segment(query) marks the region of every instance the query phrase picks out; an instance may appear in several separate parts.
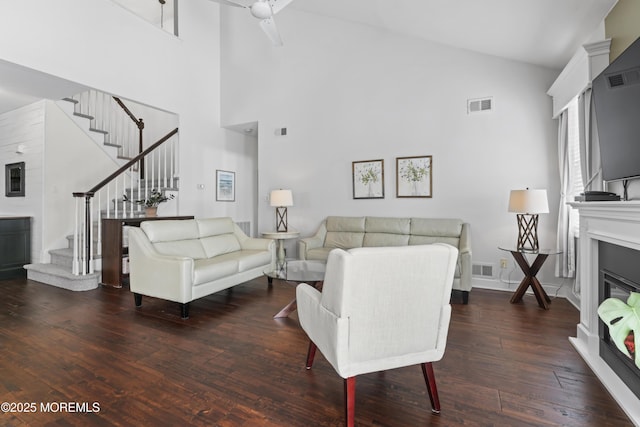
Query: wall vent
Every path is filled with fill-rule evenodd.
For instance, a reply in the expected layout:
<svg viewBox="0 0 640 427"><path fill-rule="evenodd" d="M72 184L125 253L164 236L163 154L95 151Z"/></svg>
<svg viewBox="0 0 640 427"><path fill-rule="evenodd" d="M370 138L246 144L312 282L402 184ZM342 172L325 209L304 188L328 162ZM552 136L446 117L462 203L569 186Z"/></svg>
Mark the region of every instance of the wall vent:
<svg viewBox="0 0 640 427"><path fill-rule="evenodd" d="M491 96L486 98L476 99L471 99L467 100L467 110L468 114L490 111L493 109L493 102Z"/></svg>
<svg viewBox="0 0 640 427"><path fill-rule="evenodd" d="M622 86L626 86L640 83L640 67L632 69L613 74L605 75L610 87L611 88Z"/></svg>
<svg viewBox="0 0 640 427"><path fill-rule="evenodd" d="M494 278L495 265L491 263L472 263L472 276L479 277L490 278Z"/></svg>
<svg viewBox="0 0 640 427"><path fill-rule="evenodd" d="M246 235L251 237L251 222L249 221L238 221L240 222L236 222L236 223L238 226Z"/></svg>

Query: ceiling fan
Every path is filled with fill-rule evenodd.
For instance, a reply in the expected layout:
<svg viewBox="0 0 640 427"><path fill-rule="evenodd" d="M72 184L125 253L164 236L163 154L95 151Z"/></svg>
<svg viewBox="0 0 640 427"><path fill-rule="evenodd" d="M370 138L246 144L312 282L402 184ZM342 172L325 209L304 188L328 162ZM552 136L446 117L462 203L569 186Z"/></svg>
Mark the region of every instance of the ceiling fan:
<svg viewBox="0 0 640 427"><path fill-rule="evenodd" d="M211 0L224 5L244 8L249 10L252 16L260 20L260 26L275 46L283 46L282 40L275 24L273 16L294 0Z"/></svg>

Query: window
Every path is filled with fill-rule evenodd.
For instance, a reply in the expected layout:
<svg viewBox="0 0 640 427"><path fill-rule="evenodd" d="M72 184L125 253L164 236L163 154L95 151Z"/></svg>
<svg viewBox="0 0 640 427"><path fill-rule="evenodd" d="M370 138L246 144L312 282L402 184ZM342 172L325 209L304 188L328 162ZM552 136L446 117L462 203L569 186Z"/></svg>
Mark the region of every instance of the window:
<svg viewBox="0 0 640 427"><path fill-rule="evenodd" d="M578 101L576 97L568 106L567 133L569 172L569 178L570 182L568 188L567 201L572 201L585 190L582 178L581 168L580 151L579 147L580 141L580 123L578 109ZM579 214L577 209L570 209L570 223L571 231L577 236L579 232Z"/></svg>

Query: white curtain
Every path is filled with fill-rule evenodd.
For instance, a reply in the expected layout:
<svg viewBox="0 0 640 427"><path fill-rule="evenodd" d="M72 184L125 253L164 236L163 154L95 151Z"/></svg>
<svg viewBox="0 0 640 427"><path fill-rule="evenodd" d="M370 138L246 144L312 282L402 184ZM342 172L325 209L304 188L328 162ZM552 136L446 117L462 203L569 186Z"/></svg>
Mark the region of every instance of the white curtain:
<svg viewBox="0 0 640 427"><path fill-rule="evenodd" d="M587 88L578 98L578 108L580 128L579 136L581 168L582 179L586 190L603 190L603 183L601 177L601 168L599 146L595 116L595 108L592 101L592 93L591 88Z"/></svg>
<svg viewBox="0 0 640 427"><path fill-rule="evenodd" d="M570 163L568 136L568 112L566 109L559 115L558 140L558 150L560 181L560 200L558 212L557 249L562 252L557 258L556 267L556 277L562 277L573 278L575 275L575 240L573 224L571 224L570 206L567 205L567 197L571 194Z"/></svg>

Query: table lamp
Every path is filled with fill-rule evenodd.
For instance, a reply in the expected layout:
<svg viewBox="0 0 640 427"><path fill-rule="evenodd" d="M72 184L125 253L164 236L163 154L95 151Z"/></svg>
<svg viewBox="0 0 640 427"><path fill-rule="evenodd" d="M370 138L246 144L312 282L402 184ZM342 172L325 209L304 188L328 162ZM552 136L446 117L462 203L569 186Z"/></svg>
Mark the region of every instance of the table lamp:
<svg viewBox="0 0 640 427"><path fill-rule="evenodd" d="M287 215L287 206L293 206L292 190L286 190L280 189L271 191L270 196L270 204L272 207L276 207L276 232L288 232Z"/></svg>
<svg viewBox="0 0 640 427"><path fill-rule="evenodd" d="M510 212L517 213L517 220L519 231L517 245L518 251L538 251L539 247L537 230L538 222L538 214L549 212L546 189L527 189L523 190L511 190L508 211Z"/></svg>

